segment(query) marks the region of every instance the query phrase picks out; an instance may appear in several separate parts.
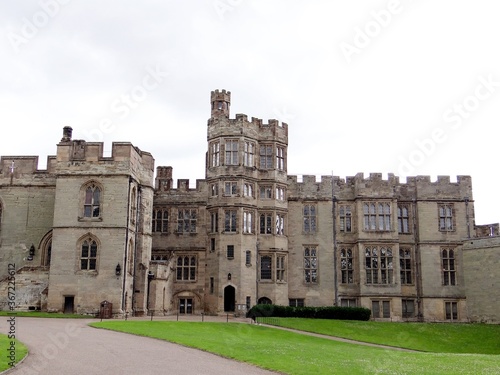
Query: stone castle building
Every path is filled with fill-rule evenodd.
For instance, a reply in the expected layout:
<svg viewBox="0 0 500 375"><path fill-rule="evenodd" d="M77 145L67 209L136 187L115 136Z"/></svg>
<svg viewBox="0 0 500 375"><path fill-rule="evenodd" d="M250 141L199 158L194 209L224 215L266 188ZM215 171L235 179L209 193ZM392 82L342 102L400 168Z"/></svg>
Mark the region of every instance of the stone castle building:
<svg viewBox="0 0 500 375"><path fill-rule="evenodd" d="M115 315L227 313L243 314L257 302L297 306L361 306L371 309L373 319L441 321L477 321L500 322L500 298L492 298L492 291L498 290L500 241L498 224L475 225L471 180L470 176L458 176L457 183L442 175L433 183L428 176L409 177L405 183L390 173L387 180L377 173L350 177L322 176L319 181L313 176L291 176L287 174L288 125L274 120L264 121L241 114L230 119L231 92L217 90L211 93L211 115L207 125L206 179L196 181L196 187L191 189L188 180L172 181L172 167L157 167L154 177L154 157L129 143L113 143L111 157L103 157L103 143L72 140L72 128L65 127L55 156L49 156L46 170L37 170L38 158L30 156L1 156L0 167L0 274L2 281L0 303L3 309L9 309L8 272L14 268L16 284L15 302L18 309L72 312L94 314L106 303Z"/></svg>

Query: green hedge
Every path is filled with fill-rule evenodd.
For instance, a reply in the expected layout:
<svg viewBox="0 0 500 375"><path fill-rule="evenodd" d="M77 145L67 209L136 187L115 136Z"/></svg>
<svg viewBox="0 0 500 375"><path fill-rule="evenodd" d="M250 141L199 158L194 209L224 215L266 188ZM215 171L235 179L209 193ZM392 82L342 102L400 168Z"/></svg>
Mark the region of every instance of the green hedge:
<svg viewBox="0 0 500 375"><path fill-rule="evenodd" d="M337 306L315 307L295 307L266 304L260 304L252 307L247 313L247 317L255 320L256 317L291 317L306 318L327 319L350 320L362 320L366 321L370 319L371 312L369 309L358 307L341 307Z"/></svg>

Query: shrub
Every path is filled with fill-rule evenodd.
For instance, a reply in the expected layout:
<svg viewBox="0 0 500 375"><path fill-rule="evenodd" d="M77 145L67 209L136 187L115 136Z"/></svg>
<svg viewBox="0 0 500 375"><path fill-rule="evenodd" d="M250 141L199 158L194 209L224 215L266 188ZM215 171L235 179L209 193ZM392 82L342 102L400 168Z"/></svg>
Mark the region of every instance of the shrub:
<svg viewBox="0 0 500 375"><path fill-rule="evenodd" d="M258 317L289 317L308 318L327 319L350 320L361 320L366 321L370 319L371 312L369 309L358 307L342 307L336 306L314 307L294 307L268 304L254 305L247 313L247 317L254 320Z"/></svg>

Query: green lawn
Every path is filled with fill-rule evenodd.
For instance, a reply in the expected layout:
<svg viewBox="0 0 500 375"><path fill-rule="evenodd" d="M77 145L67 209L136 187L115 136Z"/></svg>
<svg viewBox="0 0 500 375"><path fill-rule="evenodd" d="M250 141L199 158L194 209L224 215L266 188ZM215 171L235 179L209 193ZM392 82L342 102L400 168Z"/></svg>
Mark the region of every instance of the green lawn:
<svg viewBox="0 0 500 375"><path fill-rule="evenodd" d="M500 325L431 323L405 323L362 321L351 321L291 318L256 318L260 322L290 328L360 341L407 348L422 351L440 353L465 353L488 354L500 354Z"/></svg>
<svg viewBox="0 0 500 375"><path fill-rule="evenodd" d="M15 346L10 345L12 340L8 338L8 336L4 334L0 334L0 372L12 367L9 363L16 363L25 357L27 353L27 349L25 345L15 339ZM9 355L13 355L12 359Z"/></svg>
<svg viewBox="0 0 500 375"><path fill-rule="evenodd" d="M211 352L227 357L254 364L258 366L291 375L330 374L452 374L500 374L500 355L439 353L412 353L345 343L284 331L262 326L239 323L178 322L166 321L107 321L92 323L91 326L104 328L162 339Z"/></svg>

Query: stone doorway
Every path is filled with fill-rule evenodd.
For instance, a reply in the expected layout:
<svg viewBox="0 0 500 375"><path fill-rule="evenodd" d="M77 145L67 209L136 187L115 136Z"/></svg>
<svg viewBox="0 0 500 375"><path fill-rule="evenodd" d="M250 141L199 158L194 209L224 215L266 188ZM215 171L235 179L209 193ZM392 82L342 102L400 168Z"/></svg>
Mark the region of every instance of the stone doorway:
<svg viewBox="0 0 500 375"><path fill-rule="evenodd" d="M224 311L227 312L234 312L235 310L235 288L232 286L228 286L224 288Z"/></svg>
<svg viewBox="0 0 500 375"><path fill-rule="evenodd" d="M65 296L64 299L64 313L66 314L70 314L74 313L74 296Z"/></svg>

